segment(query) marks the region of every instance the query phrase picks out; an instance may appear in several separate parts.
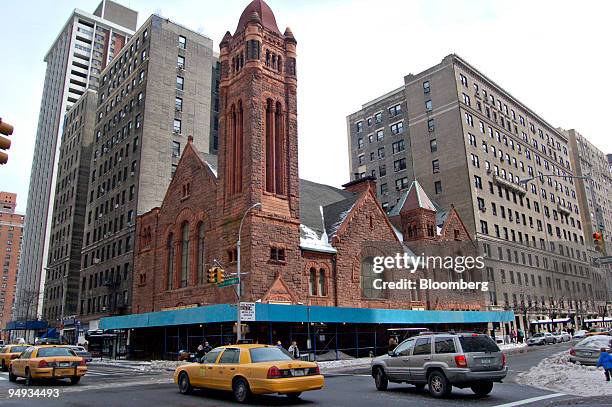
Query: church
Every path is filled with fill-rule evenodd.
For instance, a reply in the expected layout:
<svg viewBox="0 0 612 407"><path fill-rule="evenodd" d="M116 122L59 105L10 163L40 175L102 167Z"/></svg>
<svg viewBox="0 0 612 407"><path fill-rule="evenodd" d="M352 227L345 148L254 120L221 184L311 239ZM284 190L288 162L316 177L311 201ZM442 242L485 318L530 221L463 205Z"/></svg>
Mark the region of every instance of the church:
<svg viewBox="0 0 612 407"><path fill-rule="evenodd" d="M208 269L222 267L226 280L235 276L239 260L242 284L241 301L255 303L255 317L245 323L246 337L261 342L298 340L301 349L352 349L345 352L357 356L384 351L388 329L400 326L456 326L485 328L490 324L513 320L512 312L485 312L485 293L478 291L376 290L374 280L416 279L424 276L424 269L410 275L398 269L375 273L372 260L376 256L392 256L398 253L463 255L478 251L455 208L440 208L428 197L415 179L391 212L387 214L376 199L376 181L373 177L357 178L338 188L298 178L297 41L289 27L280 32L271 8L261 0L254 0L244 9L234 33L227 32L220 43L220 141L218 157L197 151L192 142L187 143L161 206L137 217L131 315L103 318L102 329L131 329L132 345L165 356L180 349L191 349L205 338L215 345L234 340L237 295L233 287L208 283ZM441 270L427 270L428 277L443 282L458 277ZM480 270L466 270L460 277L467 281L481 281Z"/></svg>

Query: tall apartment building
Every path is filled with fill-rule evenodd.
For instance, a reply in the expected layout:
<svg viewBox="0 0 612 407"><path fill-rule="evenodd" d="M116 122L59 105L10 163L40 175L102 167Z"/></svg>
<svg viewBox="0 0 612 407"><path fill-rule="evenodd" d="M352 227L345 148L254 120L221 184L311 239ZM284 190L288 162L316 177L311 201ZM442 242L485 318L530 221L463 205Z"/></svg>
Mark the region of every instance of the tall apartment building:
<svg viewBox="0 0 612 407"><path fill-rule="evenodd" d="M181 152L192 136L195 147L207 153L210 147L211 101L214 61L212 47L212 40L157 15L152 15L102 73L98 96L85 223L78 314L84 328L96 329L100 317L129 311L136 216L160 205L176 168Z"/></svg>
<svg viewBox="0 0 612 407"><path fill-rule="evenodd" d="M26 213L23 253L19 276L14 317L16 320L35 319L42 314L42 293L45 275L44 270L47 257L52 207L54 197L58 152L58 142L65 113L88 88L95 89L98 85L98 79L101 72L122 48L136 29L137 12L108 0L103 0L93 14L77 9L73 11L49 50L44 59L47 65L33 157ZM26 307L30 297L39 295L34 307Z"/></svg>
<svg viewBox="0 0 612 407"><path fill-rule="evenodd" d="M0 330L5 329L12 316L12 308L14 304L14 298L22 240L22 235L24 219L24 215L15 212L16 204L16 194L7 192L0 192L0 254L2 261L2 271L0 279ZM8 340L8 335L0 332L0 339Z"/></svg>
<svg viewBox="0 0 612 407"><path fill-rule="evenodd" d="M50 231L49 254L47 264L43 305L43 317L53 326L59 326L64 317L76 315L77 310L81 254L90 171L92 149L97 101L97 92L89 88L66 113L62 133L55 191L55 199Z"/></svg>
<svg viewBox="0 0 612 407"><path fill-rule="evenodd" d="M364 105L363 109L347 117L351 172L357 176L374 175L378 178L378 196L384 208L393 208L409 181L416 177L428 195L443 207L455 207L487 257L487 278L490 282L489 305L491 309L501 308L514 309L517 318L515 328L534 329L542 323L527 321L555 319L579 325L586 319L597 315L606 298L596 298L597 277L591 273L575 182L570 176L574 175L567 137L506 91L457 55L448 55L441 63L418 74L406 76L402 87Z"/></svg>

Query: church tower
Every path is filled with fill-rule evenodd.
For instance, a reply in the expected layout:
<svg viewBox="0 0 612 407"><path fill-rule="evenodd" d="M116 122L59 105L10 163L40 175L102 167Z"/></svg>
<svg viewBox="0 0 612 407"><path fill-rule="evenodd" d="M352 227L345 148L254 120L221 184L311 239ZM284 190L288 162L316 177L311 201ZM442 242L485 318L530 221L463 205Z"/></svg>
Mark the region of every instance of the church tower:
<svg viewBox="0 0 612 407"><path fill-rule="evenodd" d="M221 105L220 126L222 133L219 152L220 201L224 217L234 217L240 215L254 203L261 202L263 207L262 213L282 218L299 220L299 192L297 142L297 117L296 40L288 27L283 35L279 30L273 12L263 0L253 0L244 10L233 35L227 32L220 44L221 80L220 85Z"/></svg>

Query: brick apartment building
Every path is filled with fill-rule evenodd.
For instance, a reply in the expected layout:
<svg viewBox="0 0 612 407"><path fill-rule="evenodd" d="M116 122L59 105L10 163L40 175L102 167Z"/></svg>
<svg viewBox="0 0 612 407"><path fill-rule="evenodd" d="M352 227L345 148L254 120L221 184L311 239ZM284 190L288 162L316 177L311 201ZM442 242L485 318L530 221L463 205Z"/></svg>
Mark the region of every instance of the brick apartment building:
<svg viewBox="0 0 612 407"><path fill-rule="evenodd" d="M218 158L199 151L194 140L187 144L161 205L137 217L135 256L132 289L132 314L101 319L103 329L130 329L133 354L154 354L169 357L179 349L195 347L205 336L215 345L232 339L236 316L236 295L230 286L221 288L207 282L207 269L220 264L229 278L236 270L238 232L243 219L241 241L242 301L255 302L257 318L246 327L250 338L261 341L300 339L302 348L331 347L326 337L336 337L336 346L347 347L360 335L352 354L385 348L387 324L451 324L460 322L485 329L488 323L509 321L512 312L477 312L485 307L484 294L476 292L434 294L419 290L374 290L372 256L416 251L425 245L438 252L475 247L470 234L453 207L445 211L434 205L416 180L406 192L390 219L377 201L375 179L367 177L350 182L341 189L298 179L296 40L288 27L282 35L271 9L262 1L254 0L244 9L234 34L227 32L220 44L221 82L220 144ZM386 270L385 281L400 278L399 269ZM480 276L465 273L465 279L481 280ZM439 275L441 281L456 277ZM262 208L251 209L259 202Z"/></svg>
<svg viewBox="0 0 612 407"><path fill-rule="evenodd" d="M598 274L592 272L585 233L583 212L587 210L579 205L575 181L569 177L577 174L570 160L569 137L555 128L501 87L457 55L449 55L438 64L420 73L407 75L402 86L363 105L362 109L347 117L349 153L352 177L377 176L378 198L386 210L392 210L413 178L418 179L426 192L443 207L454 206L487 259L486 279L492 284L487 299L489 309L513 309L516 314L516 326L525 330L556 326L580 325L600 315L610 294L597 291L601 281Z"/></svg>
<svg viewBox="0 0 612 407"><path fill-rule="evenodd" d="M0 339L9 340L9 333L5 330L12 318L14 299L20 256L24 219L24 215L16 212L16 194L2 191L0 194L0 254L2 262L2 271L0 274ZM35 306L35 299L32 298L31 306Z"/></svg>

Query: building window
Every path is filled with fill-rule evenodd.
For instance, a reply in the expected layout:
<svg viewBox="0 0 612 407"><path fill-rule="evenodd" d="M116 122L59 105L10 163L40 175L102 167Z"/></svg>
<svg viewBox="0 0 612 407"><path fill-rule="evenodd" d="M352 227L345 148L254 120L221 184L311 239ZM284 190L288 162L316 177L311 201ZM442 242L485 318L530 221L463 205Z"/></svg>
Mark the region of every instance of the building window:
<svg viewBox="0 0 612 407"><path fill-rule="evenodd" d="M183 91L184 89L184 78L180 76L177 76L176 79L176 89L179 90Z"/></svg>
<svg viewBox="0 0 612 407"><path fill-rule="evenodd" d="M318 292L319 296L327 296L326 274L326 270L322 268L319 270L318 283Z"/></svg>
<svg viewBox="0 0 612 407"><path fill-rule="evenodd" d="M173 131L174 133L181 134L181 120L177 119L174 119L173 124Z"/></svg>
<svg viewBox="0 0 612 407"><path fill-rule="evenodd" d="M182 111L183 109L183 99L179 97L176 97L175 100L175 110L178 111Z"/></svg>
<svg viewBox="0 0 612 407"><path fill-rule="evenodd" d="M310 268L309 273L309 293L312 297L316 295L316 287L317 289L316 281L317 283L316 274L316 269L314 268Z"/></svg>
<svg viewBox="0 0 612 407"><path fill-rule="evenodd" d="M180 283L180 287L185 287L187 286L189 266L189 222L184 222L182 226L182 233L181 256L181 266Z"/></svg>
<svg viewBox="0 0 612 407"><path fill-rule="evenodd" d="M390 127L392 134L396 135L402 133L403 131L403 122L399 122L392 125Z"/></svg>
<svg viewBox="0 0 612 407"><path fill-rule="evenodd" d="M388 110L390 117L393 117L399 115L401 112L401 104L397 104L397 105L390 107Z"/></svg>
<svg viewBox="0 0 612 407"><path fill-rule="evenodd" d="M432 101L431 100L427 100L425 103L425 107L427 111L432 111L433 107L432 105Z"/></svg>
<svg viewBox="0 0 612 407"><path fill-rule="evenodd" d="M186 37L182 36L179 36L178 39L178 47L182 49L186 49Z"/></svg>
<svg viewBox="0 0 612 407"><path fill-rule="evenodd" d="M379 166L379 176L381 177L386 176L386 166L387 165L383 164Z"/></svg>
<svg viewBox="0 0 612 407"><path fill-rule="evenodd" d="M200 223L198 226L198 232L197 255L197 264L198 280L198 284L204 283L204 278L206 274L205 271L205 243L204 239L205 237L204 224Z"/></svg>
<svg viewBox="0 0 612 407"><path fill-rule="evenodd" d="M285 253L285 249L283 248L272 247L270 250L270 260L284 262L286 261Z"/></svg>
<svg viewBox="0 0 612 407"><path fill-rule="evenodd" d="M175 141L172 141L172 157L180 157L180 143Z"/></svg>
<svg viewBox="0 0 612 407"><path fill-rule="evenodd" d="M433 152L437 152L437 141L436 139L432 139L431 141L430 139L430 150L433 154Z"/></svg>
<svg viewBox="0 0 612 407"><path fill-rule="evenodd" d="M432 172L435 174L440 172L440 169L439 160L433 160L432 163Z"/></svg>
<svg viewBox="0 0 612 407"><path fill-rule="evenodd" d="M401 171L406 169L406 158L404 158L394 161L394 171L397 172Z"/></svg>
<svg viewBox="0 0 612 407"><path fill-rule="evenodd" d="M442 193L442 185L441 181L435 181L434 184L435 194L438 194Z"/></svg>
<svg viewBox="0 0 612 407"><path fill-rule="evenodd" d="M167 263L166 266L166 276L167 280L166 285L167 289L169 290L173 289L174 264L174 249L173 234L171 233L168 237L166 248L167 253L166 258Z"/></svg>
<svg viewBox="0 0 612 407"><path fill-rule="evenodd" d="M405 150L405 145L404 140L399 140L399 141L392 143L392 150L393 154L395 154Z"/></svg>
<svg viewBox="0 0 612 407"><path fill-rule="evenodd" d="M409 181L407 177L402 177L404 178L397 179L395 182L396 186L396 190L399 190L407 188L409 185Z"/></svg>
<svg viewBox="0 0 612 407"><path fill-rule="evenodd" d="M476 188L481 189L482 189L482 182L481 177L475 175L474 178L474 183Z"/></svg>
<svg viewBox="0 0 612 407"><path fill-rule="evenodd" d="M432 119L428 119L427 123L428 125L428 131L431 132L435 130L435 122L433 118Z"/></svg>
<svg viewBox="0 0 612 407"><path fill-rule="evenodd" d="M374 115L374 120L376 124L378 124L382 122L382 114L383 113L379 112Z"/></svg>
<svg viewBox="0 0 612 407"><path fill-rule="evenodd" d="M424 83L423 81L423 88L424 94L426 94L430 93L430 83L429 81L425 81Z"/></svg>
<svg viewBox="0 0 612 407"><path fill-rule="evenodd" d="M177 58L177 67L181 69L184 69L185 67L185 59L184 57L179 55Z"/></svg>
<svg viewBox="0 0 612 407"><path fill-rule="evenodd" d="M361 268L361 285L362 293L363 297L373 299L377 298L381 298L383 293L382 290L374 288L374 280L380 277L378 274L374 273L373 268L373 258L365 258L362 263Z"/></svg>

